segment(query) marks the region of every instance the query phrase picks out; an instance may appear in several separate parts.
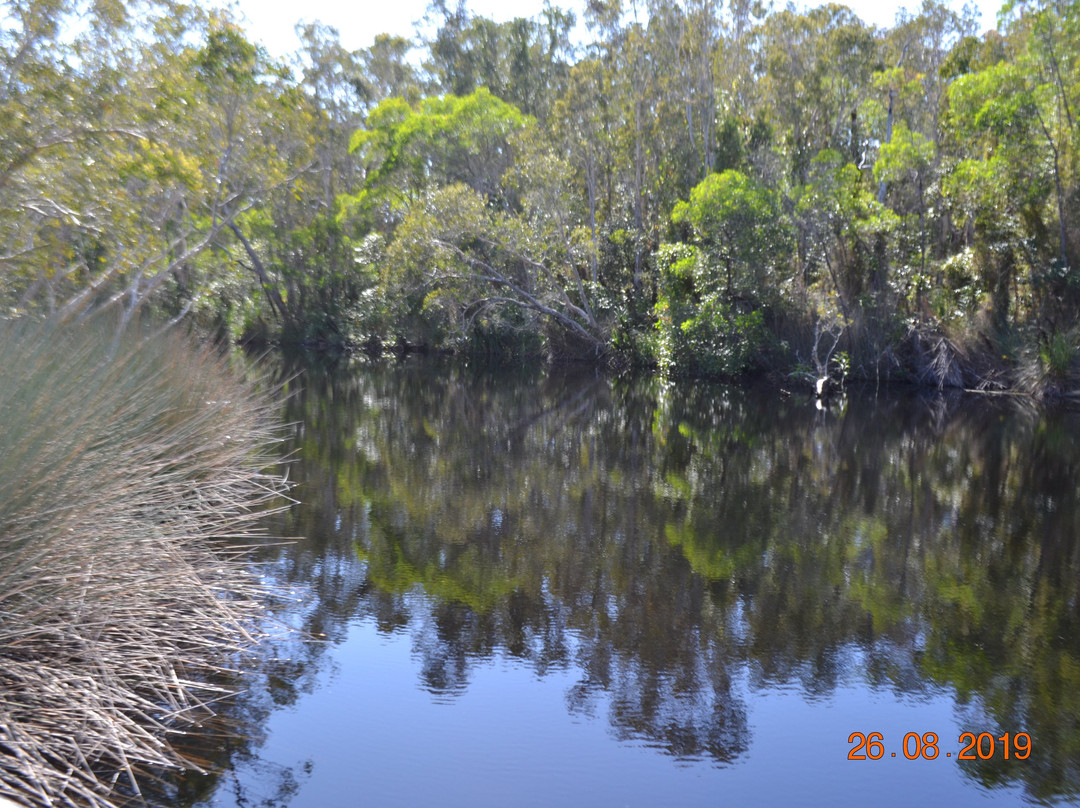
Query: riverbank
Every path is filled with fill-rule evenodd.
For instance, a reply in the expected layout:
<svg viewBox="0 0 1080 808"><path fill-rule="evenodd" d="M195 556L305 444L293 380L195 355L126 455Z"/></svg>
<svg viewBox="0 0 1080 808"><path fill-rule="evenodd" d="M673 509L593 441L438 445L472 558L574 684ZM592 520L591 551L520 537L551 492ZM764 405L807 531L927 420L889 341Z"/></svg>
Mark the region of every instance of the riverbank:
<svg viewBox="0 0 1080 808"><path fill-rule="evenodd" d="M865 328L838 328L824 334L805 327L790 328L769 338L739 375L702 373L701 365L662 368L651 347L641 339L626 347L580 354L532 352L495 352L448 348L399 340L388 343L376 338L333 343L319 339L286 346L267 339L245 345L264 349L275 346L287 352L298 350L321 355L363 355L371 359L402 358L413 355L454 357L497 365L525 362L592 366L611 372L665 373L670 379L686 381L713 380L733 382L765 379L778 388L816 393L818 381L825 380L825 389L836 389L849 382L892 383L929 390L954 390L980 394L1013 394L1041 401L1080 399L1080 337L1072 333L995 335L984 332L950 336L934 325L909 326L902 336L890 340Z"/></svg>

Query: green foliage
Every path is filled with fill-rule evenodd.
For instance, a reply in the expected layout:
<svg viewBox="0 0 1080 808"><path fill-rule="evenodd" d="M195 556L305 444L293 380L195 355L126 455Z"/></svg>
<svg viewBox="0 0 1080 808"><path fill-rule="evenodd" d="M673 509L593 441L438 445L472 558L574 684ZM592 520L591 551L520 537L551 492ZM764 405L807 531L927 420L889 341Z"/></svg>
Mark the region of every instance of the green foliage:
<svg viewBox="0 0 1080 808"><path fill-rule="evenodd" d="M1066 379L1080 355L1080 347L1076 333L1069 333L1055 332L1047 338L1039 353L1040 361L1046 369L1047 374L1056 379Z"/></svg>
<svg viewBox="0 0 1080 808"><path fill-rule="evenodd" d="M544 119L566 78L573 49L570 37L574 24L574 14L549 5L533 20L520 17L501 23L478 16L470 16L463 6L454 7L443 4L431 8L442 12L443 20L431 43L429 68L434 82L445 92L463 96L483 87L490 89L493 94L529 114Z"/></svg>
<svg viewBox="0 0 1080 808"><path fill-rule="evenodd" d="M745 149L738 121L730 116L726 116L721 123L717 135L717 150L714 165L714 170L721 172L731 169L742 169Z"/></svg>
<svg viewBox="0 0 1080 808"><path fill-rule="evenodd" d="M912 180L925 184L936 157L936 148L934 143L918 132L913 132L901 124L894 129L892 141L881 146L878 158L874 165L873 174L877 182L900 182Z"/></svg>
<svg viewBox="0 0 1080 808"><path fill-rule="evenodd" d="M777 194L740 171L728 170L718 174L711 174L691 191L689 202L678 202L671 213L674 223L689 222L708 260L718 272L698 272L698 289L703 294L717 294L722 287L728 298L740 293L757 299L767 298L783 280L782 263L789 249L788 237Z"/></svg>
<svg viewBox="0 0 1080 808"><path fill-rule="evenodd" d="M674 374L687 365L691 358L681 325L693 316L695 298L694 275L700 260L699 250L691 245L679 244L663 244L657 256L661 282L661 289L655 309L657 337L657 361L662 372L669 375Z"/></svg>
<svg viewBox="0 0 1080 808"><path fill-rule="evenodd" d="M795 211L801 229L810 239L815 251L823 254L829 272L821 277L820 286L848 301L862 299L869 307L884 310L891 308L887 244L892 240L901 220L894 212L875 198L862 171L836 150L824 150L815 156L808 171L809 182L795 189Z"/></svg>
<svg viewBox="0 0 1080 808"><path fill-rule="evenodd" d="M1048 334L1041 334L1027 345L1022 346L1020 359L1016 374L1016 385L1027 392L1039 397L1051 397L1074 393L1080 385L1080 329L1074 328L1068 331L1054 331Z"/></svg>
<svg viewBox="0 0 1080 808"><path fill-rule="evenodd" d="M1035 99L1020 65L1002 62L980 71L961 76L950 85L949 96L951 121L959 133L974 137L993 136L999 146L1007 146L1010 140L1024 140L1030 137L1030 127L1036 124L1033 119L1037 112Z"/></svg>
<svg viewBox="0 0 1080 808"><path fill-rule="evenodd" d="M763 315L760 310L742 313L713 296L705 299L699 307L695 316L683 322L679 327L684 336L689 361L684 369L691 374L712 377L730 377L739 375L750 367L755 356L762 350L766 335Z"/></svg>
<svg viewBox="0 0 1080 808"><path fill-rule="evenodd" d="M513 137L533 124L516 108L502 101L485 88L480 88L465 96L448 95L423 99L414 109L402 98L390 98L380 103L369 115L365 126L352 136L349 149L364 165L365 177L364 188L345 199L345 215L359 224L387 229L398 223L426 187L463 183L499 204L502 178L514 161Z"/></svg>
<svg viewBox="0 0 1080 808"><path fill-rule="evenodd" d="M417 61L407 39L383 35L359 52L344 48L335 29L316 23L300 26L302 49L289 66L270 57L227 12L165 5L137 9L124 2L93 5L83 26L71 25L81 8L53 0L14 4L3 41L0 150L0 306L9 311L74 315L92 308L149 309L171 319L193 314L199 327L222 333L262 333L271 339L338 344L410 334L430 345L498 350L515 343L568 355L649 354L658 305L674 305L661 244L683 240L699 247L684 321L702 346L759 308L771 330L820 316L873 327L872 353L891 357L907 324L977 331L1068 329L1077 323L1080 177L1077 148L1080 28L1072 5L1037 4L1002 16L1004 29L977 36L973 18L932 0L888 29L874 29L835 3L804 12L744 4L723 19L715 5L658 0L632 20L615 3L590 5L591 42L574 51L572 14L550 7L535 18L496 23L445 2L434 5L435 34ZM428 280L419 264L388 266L389 256L451 255ZM472 226L440 229L433 205L476 212ZM353 248L378 234L382 254L358 261ZM807 333L769 336L807 356ZM949 268L963 254L971 284L954 284ZM458 184L478 197L481 211L451 191Z"/></svg>
<svg viewBox="0 0 1080 808"><path fill-rule="evenodd" d="M687 244L663 245L658 256L661 280L661 292L656 306L657 362L666 375L698 375L714 377L731 377L745 372L762 349L767 337L761 310L741 311L727 300L726 294L711 282L710 273L704 271L702 251Z"/></svg>
<svg viewBox="0 0 1080 808"><path fill-rule="evenodd" d="M484 197L460 183L431 191L401 224L387 256L382 277L382 289L397 308L394 318L406 339L449 348L465 347L471 339L473 345L516 345L531 351L541 330L554 350L579 349L584 345L598 351L605 339L600 309L577 268L569 235L529 217L529 209L520 214L492 207Z"/></svg>
<svg viewBox="0 0 1080 808"><path fill-rule="evenodd" d="M782 152L793 184L806 184L811 162L816 154L826 148L843 153L850 160L857 160L862 146L858 117L851 117L872 81L873 73L878 68L879 48L872 30L844 6L830 3L800 14L790 8L771 15L763 21L758 39L764 71L762 85L771 119L777 126L777 138L782 141Z"/></svg>

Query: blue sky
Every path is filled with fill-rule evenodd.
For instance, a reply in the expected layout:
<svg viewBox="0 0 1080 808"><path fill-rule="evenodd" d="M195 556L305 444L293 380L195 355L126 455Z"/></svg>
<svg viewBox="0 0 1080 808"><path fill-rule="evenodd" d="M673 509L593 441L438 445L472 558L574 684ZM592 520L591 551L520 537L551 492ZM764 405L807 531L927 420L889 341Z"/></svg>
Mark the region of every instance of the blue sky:
<svg viewBox="0 0 1080 808"><path fill-rule="evenodd" d="M248 20L249 32L255 40L260 41L275 55L281 56L294 50L298 45L293 29L298 20L320 20L339 29L344 46L353 49L369 46L377 34L386 32L412 37L414 23L423 17L428 0L305 0L301 3L288 0L236 0L237 7ZM468 7L475 13L504 20L519 16L532 17L542 9L545 0L468 0ZM871 0L848 0L847 5L866 21L883 26L891 24L902 5L917 9L922 0L905 3L875 2ZM992 27L1001 0L977 0L975 4L982 14L983 29ZM557 0L552 4L573 10L580 16L583 0ZM959 10L961 2L953 0L952 5ZM805 7L816 3L799 3Z"/></svg>

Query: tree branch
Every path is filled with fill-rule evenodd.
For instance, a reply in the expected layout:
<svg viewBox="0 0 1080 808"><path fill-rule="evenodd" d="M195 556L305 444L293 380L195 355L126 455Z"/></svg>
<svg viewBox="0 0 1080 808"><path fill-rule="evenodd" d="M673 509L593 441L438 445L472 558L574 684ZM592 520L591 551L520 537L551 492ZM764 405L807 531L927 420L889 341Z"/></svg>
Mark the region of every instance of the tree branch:
<svg viewBox="0 0 1080 808"><path fill-rule="evenodd" d="M438 246L448 249L472 267L479 269L488 274L481 276L473 276L477 279L501 286L516 294L519 298L494 296L486 299L494 302L505 302L531 309L553 319L591 344L598 345L602 343L601 339L584 327L581 323L564 313L545 304L489 264L467 253L451 243L436 239L432 241ZM576 306L570 310L580 312Z"/></svg>

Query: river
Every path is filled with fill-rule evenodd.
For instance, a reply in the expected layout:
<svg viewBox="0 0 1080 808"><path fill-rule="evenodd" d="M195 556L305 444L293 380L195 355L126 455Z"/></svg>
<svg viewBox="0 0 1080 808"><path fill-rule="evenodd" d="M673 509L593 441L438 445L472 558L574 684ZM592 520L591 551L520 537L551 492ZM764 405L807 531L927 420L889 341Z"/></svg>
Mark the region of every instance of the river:
<svg viewBox="0 0 1080 808"><path fill-rule="evenodd" d="M1020 400L853 388L826 409L801 392L613 378L589 372L513 367L494 371L415 358L403 362L295 370L284 406L297 504L274 520L269 530L298 540L259 549L259 571L279 594L274 618L319 638L311 643L287 634L255 659L258 677L234 710L244 733L217 750L226 772L182 780L174 804L217 806L675 806L679 805L874 806L1070 804L1080 785L1080 414L1038 410Z"/></svg>

